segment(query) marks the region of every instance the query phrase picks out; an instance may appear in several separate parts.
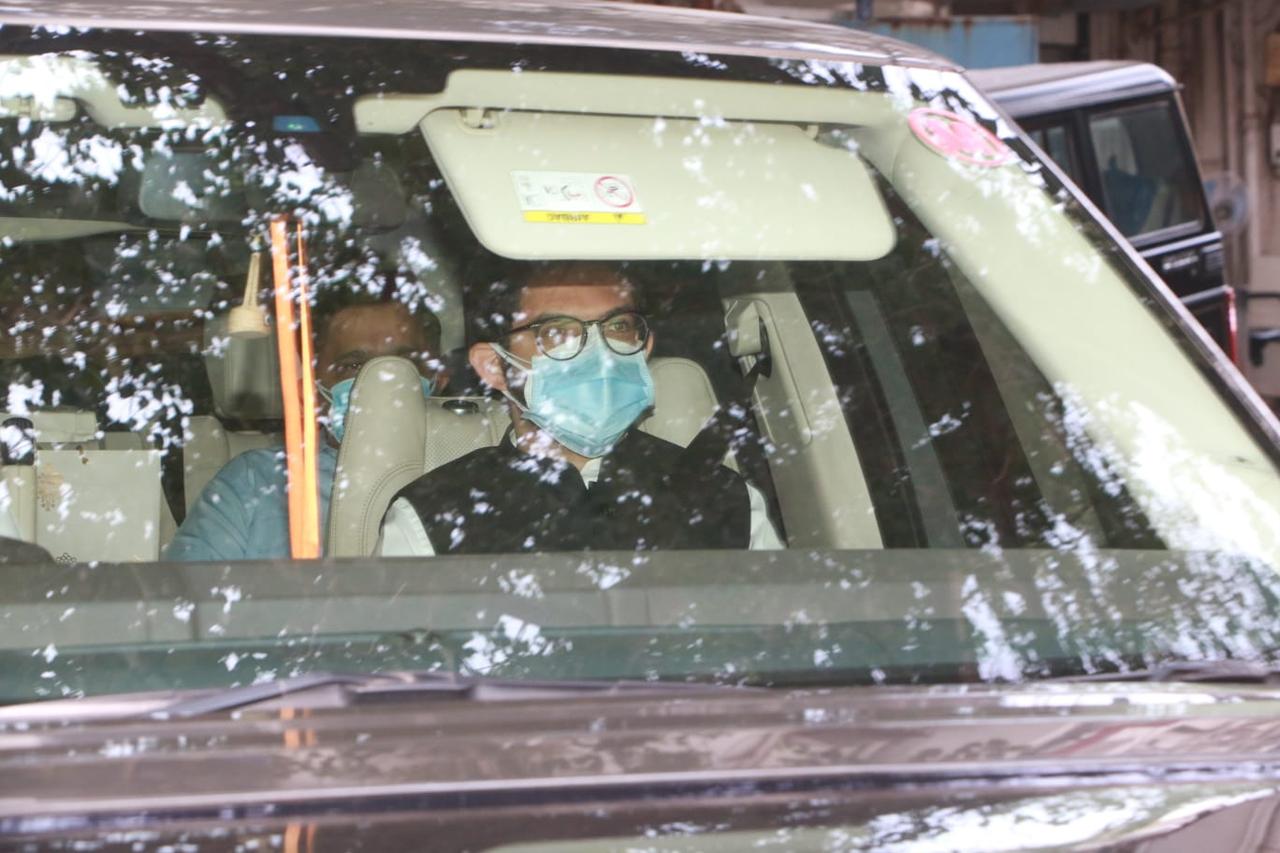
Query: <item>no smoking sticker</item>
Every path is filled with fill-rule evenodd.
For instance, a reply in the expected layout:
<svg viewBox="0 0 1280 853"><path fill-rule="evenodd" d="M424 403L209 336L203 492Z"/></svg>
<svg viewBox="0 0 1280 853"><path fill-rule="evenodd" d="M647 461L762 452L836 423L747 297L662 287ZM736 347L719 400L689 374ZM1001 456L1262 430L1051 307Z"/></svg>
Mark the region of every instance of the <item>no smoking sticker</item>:
<svg viewBox="0 0 1280 853"><path fill-rule="evenodd" d="M619 174L538 171L512 171L512 176L523 218L528 222L563 224L617 224L626 225L645 224L646 218L630 176Z"/></svg>
<svg viewBox="0 0 1280 853"><path fill-rule="evenodd" d="M990 168L1008 164L1015 159L1015 154L1007 145L992 133L972 120L950 111L926 108L920 108L911 112L908 118L909 126L917 138L930 148L947 157L970 165Z"/></svg>
<svg viewBox="0 0 1280 853"><path fill-rule="evenodd" d="M606 204L616 209L625 209L634 205L635 201L634 192L626 179L609 175L600 177L595 183L594 188L597 197Z"/></svg>

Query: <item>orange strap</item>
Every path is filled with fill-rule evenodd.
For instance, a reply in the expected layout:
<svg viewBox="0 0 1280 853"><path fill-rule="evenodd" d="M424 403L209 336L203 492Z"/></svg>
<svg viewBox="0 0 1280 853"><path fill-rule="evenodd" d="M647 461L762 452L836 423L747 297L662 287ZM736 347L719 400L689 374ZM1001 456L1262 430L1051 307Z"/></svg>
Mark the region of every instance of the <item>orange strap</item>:
<svg viewBox="0 0 1280 853"><path fill-rule="evenodd" d="M299 366L307 377L311 377L310 348L310 318L305 297L300 302L301 319L306 325L302 338L306 358L300 353L294 328L295 320L288 251L287 217L272 218L270 229L276 314L276 333L283 402L288 484L288 500L291 553L296 560L319 557L318 495L316 489L315 407L313 384L300 384ZM311 438L307 441L306 430L309 424ZM310 416L304 420L308 401Z"/></svg>
<svg viewBox="0 0 1280 853"><path fill-rule="evenodd" d="M318 443L316 413L316 394L313 361L313 342L310 309L307 255L301 222L296 224L296 238L298 271L297 280L301 377L302 461L303 530L302 541L308 551L300 555L295 553L295 557L320 557L318 466Z"/></svg>

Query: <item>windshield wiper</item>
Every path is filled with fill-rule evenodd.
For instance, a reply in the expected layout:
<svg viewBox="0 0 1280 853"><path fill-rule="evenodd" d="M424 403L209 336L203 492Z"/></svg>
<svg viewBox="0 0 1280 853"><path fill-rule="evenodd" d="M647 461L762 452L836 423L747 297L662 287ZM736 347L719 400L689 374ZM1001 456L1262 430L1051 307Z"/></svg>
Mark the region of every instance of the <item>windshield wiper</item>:
<svg viewBox="0 0 1280 853"><path fill-rule="evenodd" d="M167 705L149 710L144 716L159 719L187 718L252 707L277 699L317 691L332 690L331 701L318 703L325 707L341 707L400 699L497 701L542 698L556 698L578 694L659 693L694 691L751 691L763 689L724 684L697 682L610 680L531 680L482 676L465 676L449 673L407 671L370 674L317 673L213 691L200 691L199 695L182 697Z"/></svg>
<svg viewBox="0 0 1280 853"><path fill-rule="evenodd" d="M1148 669L1139 669L1122 672L1104 673L1056 678L1051 681L1072 683L1153 682L1212 683L1233 684L1280 684L1280 666L1254 661L1225 659L1205 661L1178 661L1163 663Z"/></svg>

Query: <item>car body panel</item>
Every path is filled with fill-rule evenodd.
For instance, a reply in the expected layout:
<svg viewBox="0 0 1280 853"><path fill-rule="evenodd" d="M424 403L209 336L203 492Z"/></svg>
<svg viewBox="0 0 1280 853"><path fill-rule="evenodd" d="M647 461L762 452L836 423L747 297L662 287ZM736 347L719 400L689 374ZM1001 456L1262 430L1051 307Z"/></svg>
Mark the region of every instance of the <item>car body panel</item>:
<svg viewBox="0 0 1280 853"><path fill-rule="evenodd" d="M970 79L984 91L996 98L1014 118L1072 109L1102 102L1117 101L1177 91L1177 83L1171 75L1152 64L1129 61L1099 61L1075 63L1048 63L1041 65L1010 68L976 69L966 72Z"/></svg>
<svg viewBox="0 0 1280 853"><path fill-rule="evenodd" d="M407 825L434 825L451 849L573 837L585 822L599 835L635 832L635 827L717 812L735 831L799 798L815 806L813 822L792 816L781 824L816 827L863 818L939 808L1069 811L1091 801L1104 812L1115 798L1135 806L1127 818L1100 822L1093 833L1169 831L1207 813L1249 804L1274 808L1280 759L1279 690L1200 685L1056 684L1027 687L862 688L796 692L724 691L694 695L628 695L492 702L361 698L359 689L329 694L328 702L290 698L236 713L163 721L148 718L60 723L28 705L28 721L0 726L0 765L8 793L0 797L0 832L12 839L144 830L175 833L214 819L232 834L318 821L324 838L345 822L403 834ZM534 831L524 823L533 814L560 814Z"/></svg>
<svg viewBox="0 0 1280 853"><path fill-rule="evenodd" d="M705 51L735 55L788 56L850 61L884 62L921 67L956 68L948 60L907 44L837 26L622 3L579 0L553 3L540 0L384 0L355 4L334 0L261 3L244 0L220 0L216 3L176 2L112 2L108 0L44 0L27 7L9 5L0 11L0 22L19 25L72 26L137 29L409 38L507 43L591 45L601 47Z"/></svg>

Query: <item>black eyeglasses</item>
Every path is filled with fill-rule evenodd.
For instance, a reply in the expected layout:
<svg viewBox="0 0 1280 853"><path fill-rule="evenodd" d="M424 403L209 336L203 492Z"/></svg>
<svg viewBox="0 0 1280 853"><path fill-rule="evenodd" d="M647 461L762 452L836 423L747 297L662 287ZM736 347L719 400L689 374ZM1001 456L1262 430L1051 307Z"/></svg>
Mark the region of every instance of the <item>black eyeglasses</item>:
<svg viewBox="0 0 1280 853"><path fill-rule="evenodd" d="M585 346L588 329L596 325L606 345L614 352L620 355L632 355L644 348L650 333L647 322L641 313L633 311L622 311L597 320L585 321L566 316L545 318L511 330L507 333L507 337L527 331L533 331L538 352L555 360L569 360L577 356Z"/></svg>

